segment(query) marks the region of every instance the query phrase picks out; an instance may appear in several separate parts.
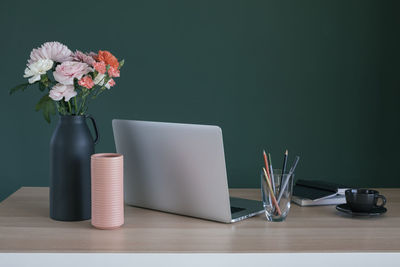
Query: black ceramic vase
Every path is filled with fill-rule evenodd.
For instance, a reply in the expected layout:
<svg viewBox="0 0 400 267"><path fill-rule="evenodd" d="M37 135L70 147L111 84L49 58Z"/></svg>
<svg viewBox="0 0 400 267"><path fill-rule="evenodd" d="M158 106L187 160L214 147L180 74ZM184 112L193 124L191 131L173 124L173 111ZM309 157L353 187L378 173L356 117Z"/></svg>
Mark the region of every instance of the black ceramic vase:
<svg viewBox="0 0 400 267"><path fill-rule="evenodd" d="M50 217L55 220L66 221L77 221L90 219L91 215L91 187L90 164L90 157L95 151L94 147L98 140L98 133L95 121L91 116L60 116L59 120L50 142ZM86 123L87 117L92 121L96 136L94 140Z"/></svg>

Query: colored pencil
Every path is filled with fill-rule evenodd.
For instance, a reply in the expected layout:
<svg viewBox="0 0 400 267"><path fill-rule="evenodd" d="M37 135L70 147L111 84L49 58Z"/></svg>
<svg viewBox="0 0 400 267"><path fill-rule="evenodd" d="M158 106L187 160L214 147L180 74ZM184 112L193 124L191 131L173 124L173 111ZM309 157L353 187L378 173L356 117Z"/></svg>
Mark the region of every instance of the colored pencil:
<svg viewBox="0 0 400 267"><path fill-rule="evenodd" d="M290 170L288 176L287 174L287 178L284 182L284 185L283 185L278 197L277 202L279 203L284 191L287 186L291 176L292 176L297 166L298 162L300 158L299 156L296 156L294 163ZM282 178L283 180L283 175Z"/></svg>
<svg viewBox="0 0 400 267"><path fill-rule="evenodd" d="M269 188L271 198L273 203L272 203L275 207L276 208L276 212L280 215L282 214L276 199L273 191L272 188L270 181L269 181L267 172L265 168L263 166L263 170L265 178L265 179Z"/></svg>
<svg viewBox="0 0 400 267"><path fill-rule="evenodd" d="M268 177L271 183L272 183L273 176L272 179L269 172L268 160L267 157L265 150L263 150L263 155L264 159L265 167L267 171Z"/></svg>

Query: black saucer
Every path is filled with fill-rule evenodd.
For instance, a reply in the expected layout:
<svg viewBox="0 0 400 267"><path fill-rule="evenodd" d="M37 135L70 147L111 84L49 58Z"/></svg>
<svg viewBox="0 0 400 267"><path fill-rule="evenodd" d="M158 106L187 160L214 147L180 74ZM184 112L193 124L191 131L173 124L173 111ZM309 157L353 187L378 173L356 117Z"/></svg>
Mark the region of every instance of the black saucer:
<svg viewBox="0 0 400 267"><path fill-rule="evenodd" d="M378 216L385 213L388 210L384 207L376 207L371 210L368 212L358 212L352 211L347 203L343 204L341 204L336 206L336 209L339 211L355 216Z"/></svg>

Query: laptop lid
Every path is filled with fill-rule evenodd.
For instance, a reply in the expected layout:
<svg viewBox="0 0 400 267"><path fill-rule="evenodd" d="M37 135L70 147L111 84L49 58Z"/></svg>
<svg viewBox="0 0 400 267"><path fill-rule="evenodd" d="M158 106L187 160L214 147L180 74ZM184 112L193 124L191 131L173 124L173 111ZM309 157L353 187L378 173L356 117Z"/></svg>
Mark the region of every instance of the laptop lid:
<svg viewBox="0 0 400 267"><path fill-rule="evenodd" d="M113 119L112 123L115 143L117 152L124 155L124 196L126 204L142 207L212 220L228 223L232 221L230 205L222 133L221 129L217 126L187 124L122 120Z"/></svg>

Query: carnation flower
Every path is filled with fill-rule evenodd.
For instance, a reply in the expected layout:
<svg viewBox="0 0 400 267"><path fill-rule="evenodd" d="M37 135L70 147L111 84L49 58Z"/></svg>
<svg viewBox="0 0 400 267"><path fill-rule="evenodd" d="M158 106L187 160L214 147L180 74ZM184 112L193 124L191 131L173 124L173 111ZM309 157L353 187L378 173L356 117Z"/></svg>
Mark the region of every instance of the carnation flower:
<svg viewBox="0 0 400 267"><path fill-rule="evenodd" d="M116 84L114 80L112 79L110 79L107 84L108 85L111 87L112 87Z"/></svg>
<svg viewBox="0 0 400 267"><path fill-rule="evenodd" d="M53 73L54 79L60 83L62 84L69 85L73 85L74 79L75 78L79 80L80 79L85 75L88 73L93 71L93 70L88 64L80 62L68 61L57 66L56 70Z"/></svg>
<svg viewBox="0 0 400 267"><path fill-rule="evenodd" d="M99 73L95 78L93 81L95 85L103 86L103 84L107 89L111 89L109 88L115 85L115 81L112 79L111 79L107 82L108 83L104 85L105 80L105 74L101 74Z"/></svg>
<svg viewBox="0 0 400 267"><path fill-rule="evenodd" d="M98 53L97 57L95 59L98 61L103 61L106 65L110 65L112 67L116 69L118 69L119 65L119 63L116 57L111 54L110 52L106 51L101 51L101 49Z"/></svg>
<svg viewBox="0 0 400 267"><path fill-rule="evenodd" d="M91 89L94 85L94 83L91 77L89 76L85 76L81 78L78 82L79 85L88 88L86 89Z"/></svg>
<svg viewBox="0 0 400 267"><path fill-rule="evenodd" d="M56 101L60 101L63 97L67 103L72 97L73 97L77 95L77 93L74 89L74 86L72 85L65 85L59 83L52 87L52 89L49 93L49 97Z"/></svg>
<svg viewBox="0 0 400 267"><path fill-rule="evenodd" d="M63 62L72 60L72 51L68 49L68 47L58 42L46 42L40 47L31 51L30 58L28 61L28 65L39 60L40 59L49 59L56 62Z"/></svg>
<svg viewBox="0 0 400 267"><path fill-rule="evenodd" d="M100 74L104 74L106 71L106 64L103 62L95 62L93 65L96 71L98 71Z"/></svg>
<svg viewBox="0 0 400 267"><path fill-rule="evenodd" d="M28 65L29 66L25 69L25 73L23 77L25 78L32 77L28 80L30 84L40 80L42 74L46 74L47 71L51 69L53 65L53 61L49 59L41 59L37 61Z"/></svg>
<svg viewBox="0 0 400 267"><path fill-rule="evenodd" d="M81 52L82 51L76 50L76 51L73 55L73 60L85 63L91 66L96 62L93 57L92 55L95 53L91 52L89 54Z"/></svg>
<svg viewBox="0 0 400 267"><path fill-rule="evenodd" d="M92 51L87 54L95 59L97 58L97 53L96 53Z"/></svg>
<svg viewBox="0 0 400 267"><path fill-rule="evenodd" d="M108 71L108 75L111 77L120 77L120 72L119 70L112 67L110 67Z"/></svg>

